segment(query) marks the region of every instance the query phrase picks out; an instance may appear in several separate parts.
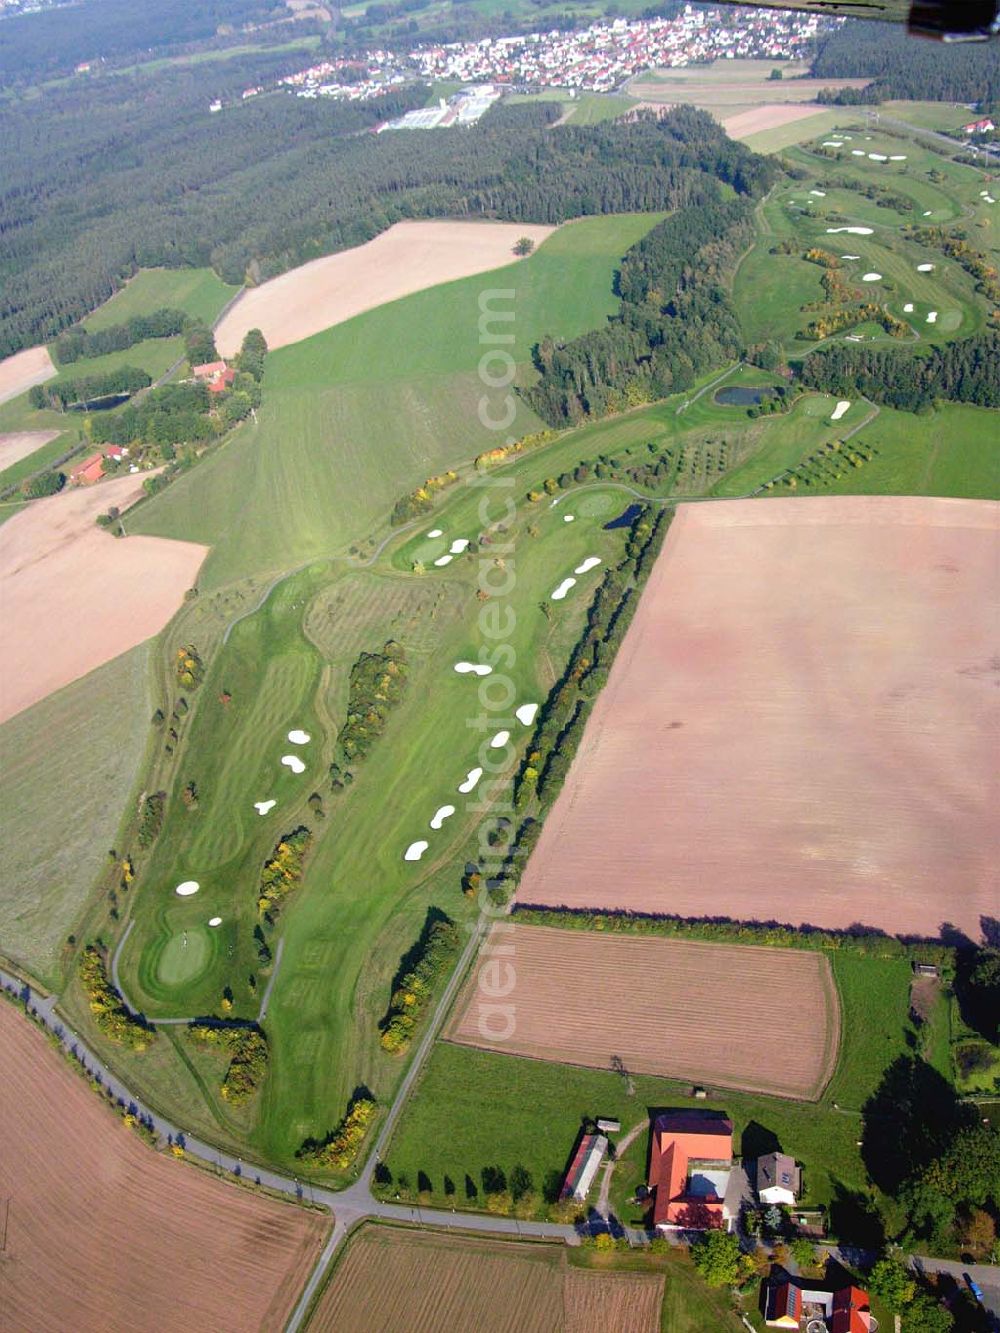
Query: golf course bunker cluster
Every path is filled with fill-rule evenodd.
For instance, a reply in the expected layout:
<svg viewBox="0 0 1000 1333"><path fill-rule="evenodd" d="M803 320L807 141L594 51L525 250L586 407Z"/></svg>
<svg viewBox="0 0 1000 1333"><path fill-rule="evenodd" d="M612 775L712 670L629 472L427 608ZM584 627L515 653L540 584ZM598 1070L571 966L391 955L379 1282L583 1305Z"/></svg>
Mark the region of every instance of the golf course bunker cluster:
<svg viewBox="0 0 1000 1333"><path fill-rule="evenodd" d="M976 935L981 915L995 913L997 853L995 737L998 718L1000 507L992 501L875 497L809 497L680 506L636 614L517 893L521 904L770 920L840 929L859 922L884 930L936 935L944 920Z"/></svg>

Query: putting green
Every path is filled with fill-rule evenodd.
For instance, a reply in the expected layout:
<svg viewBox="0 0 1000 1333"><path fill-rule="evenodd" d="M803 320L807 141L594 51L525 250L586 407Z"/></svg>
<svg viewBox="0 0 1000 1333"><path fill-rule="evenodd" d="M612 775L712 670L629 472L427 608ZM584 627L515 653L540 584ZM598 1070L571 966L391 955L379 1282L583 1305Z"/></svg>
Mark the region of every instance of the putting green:
<svg viewBox="0 0 1000 1333"><path fill-rule="evenodd" d="M599 492L582 496L575 506L578 513L586 517L593 517L605 514L616 504L616 497L608 492Z"/></svg>
<svg viewBox="0 0 1000 1333"><path fill-rule="evenodd" d="M185 985L200 975L208 965L212 951L207 927L195 927L172 935L162 948L156 966L157 979L166 987L175 988Z"/></svg>

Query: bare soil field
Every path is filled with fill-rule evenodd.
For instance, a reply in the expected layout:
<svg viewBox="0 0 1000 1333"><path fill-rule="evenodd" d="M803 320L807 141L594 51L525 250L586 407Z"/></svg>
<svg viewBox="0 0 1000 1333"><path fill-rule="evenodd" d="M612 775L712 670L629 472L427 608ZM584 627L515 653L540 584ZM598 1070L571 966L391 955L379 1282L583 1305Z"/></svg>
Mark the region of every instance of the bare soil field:
<svg viewBox="0 0 1000 1333"><path fill-rule="evenodd" d="M59 436L63 432L56 430L40 430L34 431L0 432L0 471L6 469Z"/></svg>
<svg viewBox="0 0 1000 1333"><path fill-rule="evenodd" d="M722 116L722 123L728 135L733 139L742 140L762 131L769 130L825 113L828 108L811 103L785 103L781 104L768 104L734 114Z"/></svg>
<svg viewBox="0 0 1000 1333"><path fill-rule="evenodd" d="M512 952L492 955L510 961L516 981L502 1003L509 1006L514 1029L508 1037L497 1000L479 990L479 968L470 976L447 1030L448 1039L461 1044L547 1060L606 1069L617 1055L631 1071L810 1100L817 1099L834 1071L839 1041L839 1001L827 958L816 952L736 946L505 923L493 927L490 943L496 949L512 946ZM782 1013L783 1042L796 1053L794 1061L761 1061L759 1048L745 1039L746 1031L767 1030L776 1009Z"/></svg>
<svg viewBox="0 0 1000 1333"><path fill-rule="evenodd" d="M1000 696L1000 507L988 501L874 496L771 499L681 505L518 893L520 902L804 923L837 929L861 923L891 932L935 936L946 921L979 938L981 914L997 915L1000 784L996 762Z"/></svg>
<svg viewBox="0 0 1000 1333"><path fill-rule="evenodd" d="M35 347L26 349L0 361L0 404L20 395L35 385L43 382L57 374L57 370L46 347Z"/></svg>
<svg viewBox="0 0 1000 1333"><path fill-rule="evenodd" d="M864 88L870 80L864 78L829 80L795 77L805 66L786 67L783 80L773 81L768 77L775 64L765 60L718 60L711 66L657 70L638 75L628 86L629 95L649 104L657 105L689 103L707 110L723 121L728 114L759 106L782 104L813 103L822 88ZM821 108L813 108L811 115Z"/></svg>
<svg viewBox="0 0 1000 1333"><path fill-rule="evenodd" d="M399 222L365 245L314 260L246 292L231 308L216 328L216 343L221 355L229 356L237 352L247 330L260 327L271 349L299 341L375 307L432 286L487 271L514 262L513 247L518 238L526 235L538 245L553 231L553 227L480 221L434 221Z"/></svg>
<svg viewBox="0 0 1000 1333"><path fill-rule="evenodd" d="M441 1330L475 1329L478 1333L590 1333L597 1329L635 1333L656 1333L663 1293L663 1277L645 1275L590 1273L569 1268L561 1246L476 1239L369 1225L356 1233L322 1295L308 1326L311 1333L336 1333L356 1329L378 1329L380 1333L437 1333Z"/></svg>
<svg viewBox="0 0 1000 1333"><path fill-rule="evenodd" d="M4 1151L0 1158L0 1194L6 1213L5 1251L0 1259L0 1299L4 1327L52 1333L133 1329L145 1333L180 1329L282 1329L330 1227L327 1217L256 1195L152 1151L107 1108L12 1004L0 1001L0 1121L4 1126Z"/></svg>
<svg viewBox="0 0 1000 1333"><path fill-rule="evenodd" d="M141 536L116 539L96 526L96 516L113 505L124 511L142 492L140 477L129 476L34 502L0 527L0 595L5 625L5 667L0 688L0 723L160 631L179 607L185 591L193 584L208 548L191 543Z"/></svg>

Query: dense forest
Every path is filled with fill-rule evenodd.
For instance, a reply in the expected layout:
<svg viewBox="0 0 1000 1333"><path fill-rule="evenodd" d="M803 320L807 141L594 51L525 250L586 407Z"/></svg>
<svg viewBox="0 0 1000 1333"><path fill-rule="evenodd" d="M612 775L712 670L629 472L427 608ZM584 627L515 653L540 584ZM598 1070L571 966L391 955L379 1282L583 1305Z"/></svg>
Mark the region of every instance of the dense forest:
<svg viewBox="0 0 1000 1333"><path fill-rule="evenodd" d="M753 203L745 198L723 201L707 189L632 247L623 258L619 279L620 309L605 327L559 345L546 338L536 351L541 380L525 394L536 412L551 425L564 425L670 395L689 386L700 373L740 356L743 343L740 325L725 288L725 277L752 239Z"/></svg>
<svg viewBox="0 0 1000 1333"><path fill-rule="evenodd" d="M869 22L847 22L821 40L811 72L818 78L870 77L875 83L861 94L849 89L826 98L835 102L880 101L890 99L923 99L965 102L994 101L1000 97L1000 46L995 42L942 44L913 39L900 25Z"/></svg>
<svg viewBox="0 0 1000 1333"><path fill-rule="evenodd" d="M1000 408L1000 334L991 331L931 349L925 357L904 349L880 349L854 344L835 345L810 355L801 366L801 379L806 385L843 397L863 395L873 401L904 410L915 411L931 406L936 398L968 403L984 407Z"/></svg>
<svg viewBox="0 0 1000 1333"><path fill-rule="evenodd" d="M7 219L0 240L0 356L55 336L101 302L140 266L212 265L227 282L259 281L318 256L365 242L398 220L434 216L488 217L550 224L586 214L669 209L686 204L708 172L745 195L770 182L772 165L733 141L705 114L683 107L663 119L551 129L559 108L549 103L503 108L471 128L416 135L357 133L426 96L422 89L366 104L334 104L279 95L258 98L209 116L205 91L196 68L165 81L148 75L96 81L89 94L93 114L81 115L79 94L61 94L4 108L0 120L8 164L0 194L0 213Z"/></svg>
<svg viewBox="0 0 1000 1333"><path fill-rule="evenodd" d="M287 41L292 34L290 15L282 0L201 0L196 4L166 4L161 0L80 0L73 4L6 17L0 23L0 86L27 84L52 75L70 71L80 63L95 60L118 62L130 57L144 60L185 50L189 45L218 38L237 40L236 30L253 24L255 41L267 40L268 28L259 25L276 25L275 39ZM302 35L301 26L296 26L295 35Z"/></svg>

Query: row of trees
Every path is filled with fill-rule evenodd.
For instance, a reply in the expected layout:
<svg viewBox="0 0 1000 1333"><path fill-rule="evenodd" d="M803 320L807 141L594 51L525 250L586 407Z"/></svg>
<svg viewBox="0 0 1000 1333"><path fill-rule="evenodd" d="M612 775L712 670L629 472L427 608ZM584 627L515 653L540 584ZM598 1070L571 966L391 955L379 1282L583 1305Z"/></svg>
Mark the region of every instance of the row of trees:
<svg viewBox="0 0 1000 1333"><path fill-rule="evenodd" d="M297 1157L315 1166L346 1170L356 1161L368 1132L374 1121L377 1111L377 1102L367 1089L359 1089L352 1098L346 1114L336 1128L322 1140L307 1140L297 1153Z"/></svg>
<svg viewBox="0 0 1000 1333"><path fill-rule="evenodd" d="M142 1022L127 1009L121 995L109 980L104 955L97 945L90 944L82 952L79 959L78 974L96 1025L102 1033L116 1043L140 1052L145 1050L156 1037L155 1029Z"/></svg>
<svg viewBox="0 0 1000 1333"><path fill-rule="evenodd" d="M312 832L307 826L301 825L283 836L276 845L261 870L257 904L259 915L272 925L283 901L301 882L306 858L312 842Z"/></svg>
<svg viewBox="0 0 1000 1333"><path fill-rule="evenodd" d="M405 1050L412 1038L422 1013L440 981L452 968L461 946L461 935L457 926L448 918L442 915L431 921L425 929L417 946L416 955L393 991L388 1014L382 1025L380 1044L384 1050L395 1053Z"/></svg>
<svg viewBox="0 0 1000 1333"><path fill-rule="evenodd" d="M729 139L707 114L683 107L663 118L550 130L553 105L514 106L471 127L420 136L358 134L412 96L351 105L281 96L254 99L219 113L205 133L205 102L212 92L196 82L197 100L182 76L179 91L148 75L139 86L115 79L116 100L105 97L100 83L77 90L69 101L61 93L0 108L8 163L0 193L0 209L7 218L0 257L4 280L0 311L0 356L54 336L95 307L140 266L210 265L229 282L260 281L313 258L365 242L398 220L423 217L494 217L511 221L558 223L576 216L613 212L671 210L701 196L704 176L719 177L741 194L759 192L772 178L774 165ZM155 171L133 169L135 157L157 165Z"/></svg>
<svg viewBox="0 0 1000 1333"><path fill-rule="evenodd" d="M402 699L407 682L408 670L405 651L399 643L392 640L386 642L381 651L373 653L363 652L352 666L349 681L347 715L338 733L334 761L331 766L331 781L335 790L343 786L348 774L347 766L365 758L377 738L383 733L391 711Z"/></svg>
<svg viewBox="0 0 1000 1333"><path fill-rule="evenodd" d="M545 337L535 355L542 379L525 394L535 411L552 425L567 425L660 398L689 387L698 375L739 355L742 348L742 331L724 281L752 236L752 204L744 199L721 200L716 189L705 188L694 201L657 226L624 255L619 279L620 309L607 325L564 344Z"/></svg>
<svg viewBox="0 0 1000 1333"><path fill-rule="evenodd" d="M933 348L924 355L901 349L882 349L862 344L837 344L811 354L798 368L804 385L844 397L864 396L877 403L913 412L931 406L937 398L995 408L1000 407L1000 333L989 331Z"/></svg>
<svg viewBox="0 0 1000 1333"><path fill-rule="evenodd" d="M164 338L179 335L190 321L184 312L164 307L146 315L136 315L123 323L92 332L81 326L75 326L61 334L56 341L54 351L56 360L63 365L85 358L91 358L126 349L144 340Z"/></svg>
<svg viewBox="0 0 1000 1333"><path fill-rule="evenodd" d="M75 404L84 404L115 395L129 395L149 386L152 381L151 376L143 369L126 365L109 371L70 378L59 378L50 382L33 386L29 392L29 401L32 407L38 410L47 409L62 411Z"/></svg>

